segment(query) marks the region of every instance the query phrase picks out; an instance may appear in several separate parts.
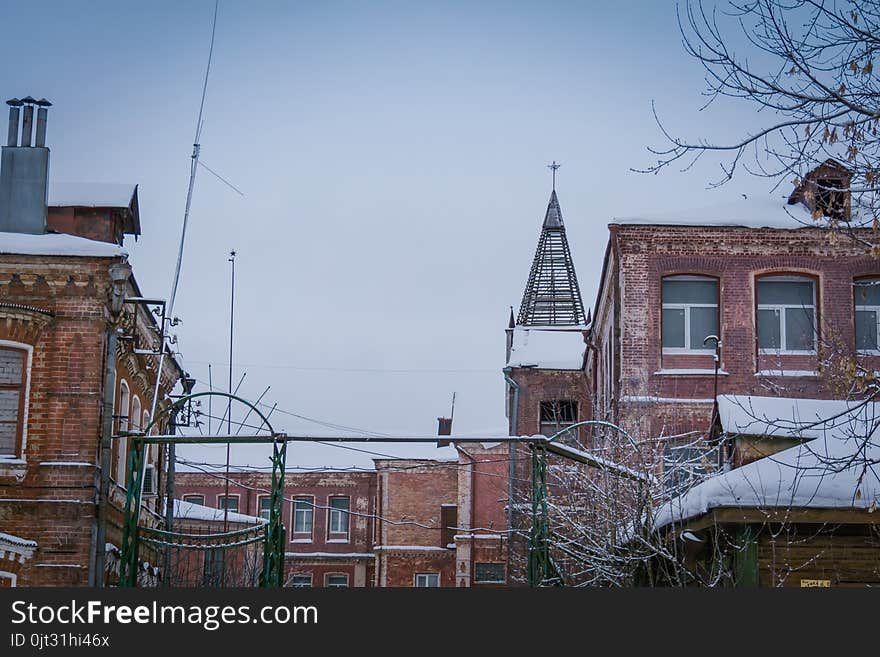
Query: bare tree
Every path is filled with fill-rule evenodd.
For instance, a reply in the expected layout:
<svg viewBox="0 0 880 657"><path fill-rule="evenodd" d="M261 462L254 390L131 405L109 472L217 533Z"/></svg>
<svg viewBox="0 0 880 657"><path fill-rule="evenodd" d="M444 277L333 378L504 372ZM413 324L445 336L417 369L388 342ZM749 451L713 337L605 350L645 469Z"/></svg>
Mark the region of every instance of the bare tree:
<svg viewBox="0 0 880 657"><path fill-rule="evenodd" d="M654 114L666 138L667 146L649 149L660 158L644 171L656 172L676 162L686 169L707 152L722 155L722 176L711 184L720 185L732 179L739 168L779 183L793 179L796 184L807 173L831 159L843 163L853 174L848 184L854 204L865 210L845 226L880 228L877 193L880 182L880 138L877 131L880 118L880 85L874 73L873 59L880 46L880 4L872 0L731 0L719 6L691 0L677 12L685 49L705 67L705 108L722 99L730 99L755 113L756 128L727 143L708 136L678 137L669 132L655 110ZM816 194L837 192L839 185L825 189L820 186ZM837 224L834 216L825 218L833 229ZM812 218L817 221L824 218L818 211Z"/></svg>

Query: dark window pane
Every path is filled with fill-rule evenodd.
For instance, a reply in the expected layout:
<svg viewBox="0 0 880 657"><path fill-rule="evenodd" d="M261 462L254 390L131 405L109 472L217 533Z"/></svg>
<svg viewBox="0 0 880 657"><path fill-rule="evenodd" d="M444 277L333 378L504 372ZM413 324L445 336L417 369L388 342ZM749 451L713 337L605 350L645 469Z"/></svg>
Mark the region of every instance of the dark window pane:
<svg viewBox="0 0 880 657"><path fill-rule="evenodd" d="M714 343L706 345L703 344L704 339L710 335L718 335L718 312L717 307L705 308L707 307L692 307L690 310L690 349L699 349L714 348Z"/></svg>
<svg viewBox="0 0 880 657"><path fill-rule="evenodd" d="M475 582L494 582L499 583L505 581L505 569L503 563L475 563Z"/></svg>
<svg viewBox="0 0 880 657"><path fill-rule="evenodd" d="M667 348L685 348L685 313L684 309L663 309L662 314L662 347Z"/></svg>
<svg viewBox="0 0 880 657"><path fill-rule="evenodd" d="M877 313L874 311L862 311L856 310L855 315L856 344L857 350L876 350L878 347L877 332Z"/></svg>
<svg viewBox="0 0 880 657"><path fill-rule="evenodd" d="M758 340L759 347L763 349L779 349L781 346L780 340L781 334L781 324L780 312L777 310L758 310L757 318Z"/></svg>
<svg viewBox="0 0 880 657"><path fill-rule="evenodd" d="M859 280L854 283L854 302L856 306L880 306L880 279L872 279L870 280Z"/></svg>
<svg viewBox="0 0 880 657"><path fill-rule="evenodd" d="M770 304L812 306L814 302L813 297L813 283L809 281L787 281L759 280L757 286L758 304Z"/></svg>
<svg viewBox="0 0 880 657"><path fill-rule="evenodd" d="M815 341L814 314L812 309L788 308L786 311L786 350L813 350Z"/></svg>
<svg viewBox="0 0 880 657"><path fill-rule="evenodd" d="M718 304L718 283L715 279L697 280L680 280L667 278L662 281L662 303L709 304Z"/></svg>

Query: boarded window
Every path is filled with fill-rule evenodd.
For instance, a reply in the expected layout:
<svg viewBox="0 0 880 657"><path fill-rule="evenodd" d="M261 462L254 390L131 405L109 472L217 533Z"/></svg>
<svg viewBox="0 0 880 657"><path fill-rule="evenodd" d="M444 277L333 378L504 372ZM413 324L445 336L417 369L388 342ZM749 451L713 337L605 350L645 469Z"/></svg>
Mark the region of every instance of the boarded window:
<svg viewBox="0 0 880 657"><path fill-rule="evenodd" d="M19 456L21 435L23 430L23 405L25 389L26 364L25 366L26 352L22 349L0 348L0 456Z"/></svg>

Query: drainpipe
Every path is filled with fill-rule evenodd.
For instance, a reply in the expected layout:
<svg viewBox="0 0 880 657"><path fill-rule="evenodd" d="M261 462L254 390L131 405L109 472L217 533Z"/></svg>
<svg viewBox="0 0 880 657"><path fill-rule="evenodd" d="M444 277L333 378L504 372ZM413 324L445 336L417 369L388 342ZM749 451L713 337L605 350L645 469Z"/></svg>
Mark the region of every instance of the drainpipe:
<svg viewBox="0 0 880 657"><path fill-rule="evenodd" d="M118 331L117 323L123 307L127 285L132 269L128 263L124 261L113 265L109 269L111 285L110 320L106 329L106 341L105 370L103 379L102 420L99 455L100 471L100 481L98 493L97 528L95 535L95 543L92 547L92 561L93 567L89 577L90 586L104 588L106 556L106 532L108 516L112 446L114 396L116 385L116 354Z"/></svg>
<svg viewBox="0 0 880 657"><path fill-rule="evenodd" d="M508 564L507 568L508 582L511 575L512 545L513 534L514 502L514 487L516 455L516 443L512 440L509 444L508 510L507 514L508 530L507 544L508 552L507 558ZM510 414L512 429L508 435L516 435L518 430L518 418L519 386L510 376L512 368L506 366L502 371L506 382L512 392L513 399Z"/></svg>

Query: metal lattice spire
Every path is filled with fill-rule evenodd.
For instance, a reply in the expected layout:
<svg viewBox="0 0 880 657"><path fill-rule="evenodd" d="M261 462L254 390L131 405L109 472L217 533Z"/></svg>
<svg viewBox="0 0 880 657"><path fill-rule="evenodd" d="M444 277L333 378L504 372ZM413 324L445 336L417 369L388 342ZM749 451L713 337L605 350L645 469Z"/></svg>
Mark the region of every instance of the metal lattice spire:
<svg viewBox="0 0 880 657"><path fill-rule="evenodd" d="M519 312L517 324L521 326L585 326L587 321L566 235L555 187L555 170L559 166L554 162L551 166L554 176L554 183L537 248Z"/></svg>

